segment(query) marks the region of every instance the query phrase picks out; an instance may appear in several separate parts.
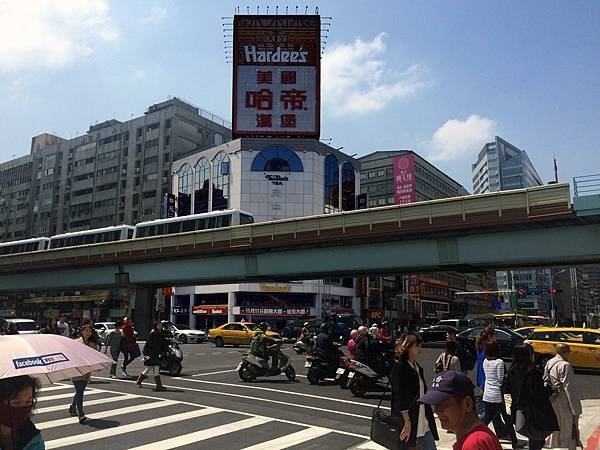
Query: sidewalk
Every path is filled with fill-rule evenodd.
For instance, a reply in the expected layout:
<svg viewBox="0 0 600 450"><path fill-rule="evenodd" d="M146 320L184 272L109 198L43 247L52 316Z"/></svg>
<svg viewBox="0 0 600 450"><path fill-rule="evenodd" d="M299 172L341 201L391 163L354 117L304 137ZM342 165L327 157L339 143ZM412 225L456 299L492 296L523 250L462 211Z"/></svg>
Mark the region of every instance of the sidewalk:
<svg viewBox="0 0 600 450"><path fill-rule="evenodd" d="M600 450L600 400L594 399L592 400L582 400L584 414L580 417L579 427L580 425L581 439L585 450ZM443 430L440 425L439 420L436 419L440 438L436 443L438 450L451 450L455 439L454 435ZM385 448L371 441L367 441L362 444L354 448L363 450L385 450ZM512 449L510 441L501 441L503 449ZM520 441L527 443L527 438L518 435Z"/></svg>

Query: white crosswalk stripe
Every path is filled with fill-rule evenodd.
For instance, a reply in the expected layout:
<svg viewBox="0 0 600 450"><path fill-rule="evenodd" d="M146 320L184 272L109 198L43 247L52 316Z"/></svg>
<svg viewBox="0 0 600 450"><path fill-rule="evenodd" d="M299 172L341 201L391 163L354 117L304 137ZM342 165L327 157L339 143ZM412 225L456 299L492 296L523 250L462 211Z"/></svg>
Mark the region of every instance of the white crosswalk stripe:
<svg viewBox="0 0 600 450"><path fill-rule="evenodd" d="M355 445L366 440L364 436L333 429L231 410L160 398L149 395L117 392L103 389L90 389L85 392L84 406L93 410L87 416L91 428L79 425L77 418L68 416L68 406L74 394L72 385L65 384L43 389L39 401L50 405L36 408L35 423L45 437L47 450L72 446L79 448L127 448L135 450L172 449L187 446L203 448L203 441L218 442L215 448L242 448L246 450L271 449L283 449L311 442L316 439L330 439L333 445L340 436L355 440ZM254 427L267 427L257 434L262 442L254 441L243 442L243 436L252 436ZM158 429L160 438L150 441L143 430ZM109 419L109 428L94 428L94 420ZM187 431L175 433L169 424L176 425ZM129 440L120 444L119 435ZM87 398L102 394L103 398ZM110 439L110 445L101 441ZM141 437L132 441L131 436ZM244 430L242 436L236 433ZM159 431L165 427L164 434ZM166 406L169 412L165 413Z"/></svg>

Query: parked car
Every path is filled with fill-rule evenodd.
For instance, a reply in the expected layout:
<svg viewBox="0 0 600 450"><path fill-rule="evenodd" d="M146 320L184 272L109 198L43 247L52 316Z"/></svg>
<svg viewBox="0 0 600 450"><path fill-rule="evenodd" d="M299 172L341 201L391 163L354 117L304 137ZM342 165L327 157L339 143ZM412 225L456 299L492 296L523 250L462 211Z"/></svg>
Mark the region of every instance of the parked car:
<svg viewBox="0 0 600 450"><path fill-rule="evenodd" d="M563 343L568 344L571 350L571 363L574 368L585 369L600 370L600 331L586 328L558 327L538 327L529 335L525 342L533 346L536 356L537 362L543 365L556 354L555 345L559 343Z"/></svg>
<svg viewBox="0 0 600 450"><path fill-rule="evenodd" d="M214 342L215 346L220 347L224 345L232 345L236 346L243 345L248 345L254 335L257 325L253 323L239 322L231 322L209 330L208 339L210 342ZM271 331L267 331L267 335L277 339L281 338L278 333Z"/></svg>
<svg viewBox="0 0 600 450"><path fill-rule="evenodd" d="M101 343L104 345L106 344L106 340L109 334L116 328L116 324L113 322L98 322L94 324L94 328L98 334Z"/></svg>
<svg viewBox="0 0 600 450"><path fill-rule="evenodd" d="M509 329L501 327L495 327L496 334L496 338L500 348L502 358L512 359L515 346L523 344L525 338L521 335ZM462 332L457 335L457 339L462 346L470 351L474 354L476 353L475 342L476 338L485 327L483 326L476 326Z"/></svg>
<svg viewBox="0 0 600 450"><path fill-rule="evenodd" d="M515 332L520 334L526 338L527 337L537 328L539 328L539 326L527 326L519 328L512 330Z"/></svg>
<svg viewBox="0 0 600 450"><path fill-rule="evenodd" d="M35 321L31 319L19 318L8 318L4 320L9 324L14 324L19 334L38 334L38 329Z"/></svg>
<svg viewBox="0 0 600 450"><path fill-rule="evenodd" d="M451 326L458 329L459 330L464 330L468 329L471 325L471 321L466 319L444 319L439 321L436 325L442 325Z"/></svg>
<svg viewBox="0 0 600 450"><path fill-rule="evenodd" d="M448 325L433 325L433 326L423 329L420 332L422 338L424 342L441 342L446 341L446 335L448 331L452 331L457 334L461 331L455 327Z"/></svg>
<svg viewBox="0 0 600 450"><path fill-rule="evenodd" d="M205 332L201 330L192 329L188 326L180 324L175 324L167 323L167 328L172 334L174 339L178 341L183 344L190 343L201 343L206 342L207 336Z"/></svg>

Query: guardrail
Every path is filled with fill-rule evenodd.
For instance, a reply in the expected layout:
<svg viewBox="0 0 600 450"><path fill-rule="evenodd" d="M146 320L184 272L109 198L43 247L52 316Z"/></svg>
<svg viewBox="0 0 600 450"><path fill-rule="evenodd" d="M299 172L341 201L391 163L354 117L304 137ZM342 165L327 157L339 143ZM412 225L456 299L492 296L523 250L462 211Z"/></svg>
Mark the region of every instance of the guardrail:
<svg viewBox="0 0 600 450"><path fill-rule="evenodd" d="M589 195L600 194L600 173L595 175L591 175L575 177L573 179L573 185L574 197Z"/></svg>
<svg viewBox="0 0 600 450"><path fill-rule="evenodd" d="M386 238L401 235L410 235L459 229L524 223L572 216L569 185L564 183L531 188L435 200L402 205L394 205L368 209L234 226L230 227L143 238L10 255L0 256L0 270L5 272L17 268L62 266L83 263L89 264L140 260L150 257L154 259L171 258L186 255L198 255L255 248L302 245L318 242L340 242L344 240L375 237Z"/></svg>

